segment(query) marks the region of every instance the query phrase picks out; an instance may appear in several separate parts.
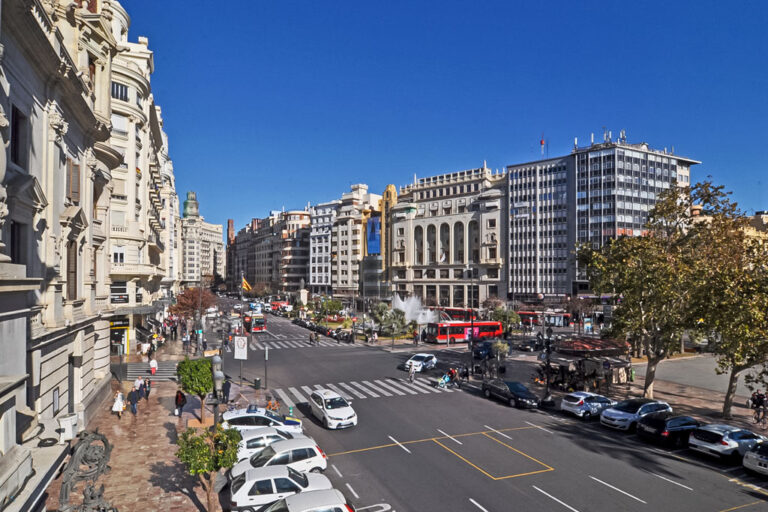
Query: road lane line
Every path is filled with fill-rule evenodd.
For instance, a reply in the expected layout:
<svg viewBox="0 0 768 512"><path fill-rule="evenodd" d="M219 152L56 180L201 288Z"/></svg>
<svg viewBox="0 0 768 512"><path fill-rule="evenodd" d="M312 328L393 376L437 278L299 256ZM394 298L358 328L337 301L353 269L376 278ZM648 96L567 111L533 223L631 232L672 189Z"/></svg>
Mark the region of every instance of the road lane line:
<svg viewBox="0 0 768 512"><path fill-rule="evenodd" d="M291 400L287 393L286 393L281 389L277 388L279 389L273 389L273 390L282 400L285 405L289 407L294 407L295 403Z"/></svg>
<svg viewBox="0 0 768 512"><path fill-rule="evenodd" d="M473 504L478 508L484 512L488 512L488 510L483 507L477 502L474 499L470 498L469 497L469 501Z"/></svg>
<svg viewBox="0 0 768 512"><path fill-rule="evenodd" d="M411 452L403 445L394 438L392 436L388 436L393 442L399 446L405 451L410 454Z"/></svg>
<svg viewBox="0 0 768 512"><path fill-rule="evenodd" d="M375 380L372 382L374 382L380 387L387 389L392 392L397 394L398 395L403 396L407 394L399 390L385 382L381 380Z"/></svg>
<svg viewBox="0 0 768 512"><path fill-rule="evenodd" d="M654 473L650 473L653 475L661 479L671 483L677 485L690 491L694 491L693 490L692 488L665 477Z"/></svg>
<svg viewBox="0 0 768 512"><path fill-rule="evenodd" d="M273 334L269 331L268 330L266 331L261 331L264 332L270 336L271 336L276 339L277 339L277 336Z"/></svg>
<svg viewBox="0 0 768 512"><path fill-rule="evenodd" d="M338 383L339 385L359 398L364 399L366 398L366 396L361 394L361 393L354 388L344 383Z"/></svg>
<svg viewBox="0 0 768 512"><path fill-rule="evenodd" d="M331 464L331 466L335 472L336 472L339 477L339 478L343 478L343 476L335 465L336 464Z"/></svg>
<svg viewBox="0 0 768 512"><path fill-rule="evenodd" d="M370 389L372 389L379 393L383 394L383 395L388 397L393 396L391 392L390 394L386 389L382 389L382 387L379 387L375 384L369 381L360 381L365 385Z"/></svg>
<svg viewBox="0 0 768 512"><path fill-rule="evenodd" d="M333 384L327 384L326 386L336 392L346 400L350 400L352 397L347 393L338 387ZM318 388L321 389L323 388Z"/></svg>
<svg viewBox="0 0 768 512"><path fill-rule="evenodd" d="M544 431L548 433L553 434L553 432L545 428L527 421L524 422L529 425Z"/></svg>
<svg viewBox="0 0 768 512"><path fill-rule="evenodd" d="M388 384L397 389L404 391L409 394L414 395L420 394L417 391L410 389L410 387L404 384L402 384L394 378L389 377L387 380Z"/></svg>
<svg viewBox="0 0 768 512"><path fill-rule="evenodd" d="M512 437L508 436L508 435L493 428L487 425L483 425L483 426L491 431L504 437L510 440L512 440Z"/></svg>
<svg viewBox="0 0 768 512"><path fill-rule="evenodd" d="M301 389L306 392L308 396L312 396L311 395L314 391L313 389L308 386L301 386Z"/></svg>
<svg viewBox="0 0 768 512"><path fill-rule="evenodd" d="M641 499L634 496L618 488L599 479L595 477L590 475L589 477L594 480L608 487L629 497L635 500L644 504L648 504L646 502Z"/></svg>
<svg viewBox="0 0 768 512"><path fill-rule="evenodd" d="M535 486L532 486L534 489L543 494L564 507L572 511L573 512L579 512L578 510L574 508L557 498L539 488Z"/></svg>
<svg viewBox="0 0 768 512"><path fill-rule="evenodd" d="M303 397L302 395L296 388L290 387L289 390L297 399L297 403L307 402L308 400Z"/></svg>
<svg viewBox="0 0 768 512"><path fill-rule="evenodd" d="M355 381L350 381L350 384L360 389L364 392L368 393L371 397L376 398L380 397L379 396L378 394L359 383Z"/></svg>
<svg viewBox="0 0 768 512"><path fill-rule="evenodd" d="M462 443L453 437L446 433L440 429L437 429L438 433L439 432L448 438L452 440L458 444L460 445L464 444Z"/></svg>
<svg viewBox="0 0 768 512"><path fill-rule="evenodd" d="M359 496L354 490L349 483L347 483L345 484L351 493L355 498L355 499L359 499Z"/></svg>

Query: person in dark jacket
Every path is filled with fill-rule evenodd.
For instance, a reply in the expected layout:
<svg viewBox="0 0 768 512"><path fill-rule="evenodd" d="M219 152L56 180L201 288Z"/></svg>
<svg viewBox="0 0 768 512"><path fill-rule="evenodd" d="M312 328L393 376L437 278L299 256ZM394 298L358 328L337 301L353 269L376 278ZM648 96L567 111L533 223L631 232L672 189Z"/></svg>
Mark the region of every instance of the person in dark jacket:
<svg viewBox="0 0 768 512"><path fill-rule="evenodd" d="M145 399L148 401L151 390L152 383L150 378L145 379Z"/></svg>
<svg viewBox="0 0 768 512"><path fill-rule="evenodd" d="M140 400L139 393L134 385L128 395L128 401L130 405L131 411L134 416L137 414L137 404Z"/></svg>
<svg viewBox="0 0 768 512"><path fill-rule="evenodd" d="M228 378L222 385L222 402L226 404L227 403L229 402L229 399L231 387L231 382Z"/></svg>
<svg viewBox="0 0 768 512"><path fill-rule="evenodd" d="M187 401L185 396L181 389L178 389L175 398L175 405L177 410L178 416L182 416L183 408Z"/></svg>

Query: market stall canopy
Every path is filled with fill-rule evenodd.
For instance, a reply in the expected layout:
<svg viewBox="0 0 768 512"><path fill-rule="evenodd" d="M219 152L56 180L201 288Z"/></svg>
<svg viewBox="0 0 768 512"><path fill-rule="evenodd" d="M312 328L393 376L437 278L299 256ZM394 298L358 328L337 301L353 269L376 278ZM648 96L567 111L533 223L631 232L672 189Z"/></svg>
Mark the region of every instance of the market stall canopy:
<svg viewBox="0 0 768 512"><path fill-rule="evenodd" d="M557 344L557 351L564 354L571 354L585 357L602 356L620 356L628 353L630 346L628 342L609 338L604 339L591 337L577 337L564 340Z"/></svg>

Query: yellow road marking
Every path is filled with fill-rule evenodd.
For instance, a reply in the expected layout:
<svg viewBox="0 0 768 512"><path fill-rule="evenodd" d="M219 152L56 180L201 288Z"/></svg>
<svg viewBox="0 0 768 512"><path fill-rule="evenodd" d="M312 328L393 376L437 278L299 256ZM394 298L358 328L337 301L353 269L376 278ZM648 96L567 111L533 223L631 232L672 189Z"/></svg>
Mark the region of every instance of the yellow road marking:
<svg viewBox="0 0 768 512"><path fill-rule="evenodd" d="M554 468L517 449L497 439L486 433L483 433L484 436L495 441L500 444L533 461L545 467L549 470L553 470Z"/></svg>
<svg viewBox="0 0 768 512"><path fill-rule="evenodd" d="M763 501L757 501L753 502L738 506L726 509L719 511L720 512L729 512L741 509L752 506L757 504L766 503Z"/></svg>
<svg viewBox="0 0 768 512"><path fill-rule="evenodd" d="M495 480L497 478L487 472L464 457L453 450L446 446L436 439L433 439L434 442L446 450L453 454L466 463L479 471L491 479Z"/></svg>

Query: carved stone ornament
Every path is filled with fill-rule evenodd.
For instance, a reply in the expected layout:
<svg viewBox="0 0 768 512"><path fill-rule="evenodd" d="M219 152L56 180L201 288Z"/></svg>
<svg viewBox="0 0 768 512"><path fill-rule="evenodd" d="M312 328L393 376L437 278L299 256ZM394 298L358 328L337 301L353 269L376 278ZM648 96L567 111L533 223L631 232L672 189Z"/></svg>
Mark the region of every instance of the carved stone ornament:
<svg viewBox="0 0 768 512"><path fill-rule="evenodd" d="M64 119L62 115L54 108L49 115L49 122L51 130L52 130L51 135L53 140L57 143L61 143L65 134L67 133L68 129L68 123Z"/></svg>
<svg viewBox="0 0 768 512"><path fill-rule="evenodd" d="M2 239L2 229L9 212L7 204L8 199L5 184L4 184L7 167L5 148L9 145L7 130L9 125L9 121L1 104L0 106L0 262L9 261L10 257L4 254L5 245Z"/></svg>
<svg viewBox="0 0 768 512"><path fill-rule="evenodd" d="M106 437L97 430L93 432L82 431L78 436L78 440L73 449L68 463L62 473L62 485L59 498L60 512L118 512L117 508L111 506L103 497L104 486L95 487L96 480L102 475L110 471L109 463L112 447ZM70 503L71 494L80 481L86 482L83 492L83 504L77 505Z"/></svg>

